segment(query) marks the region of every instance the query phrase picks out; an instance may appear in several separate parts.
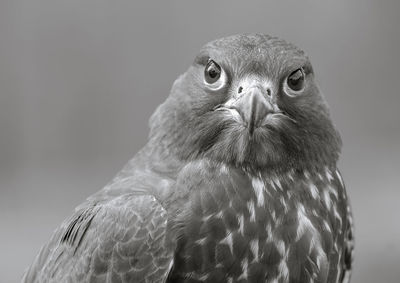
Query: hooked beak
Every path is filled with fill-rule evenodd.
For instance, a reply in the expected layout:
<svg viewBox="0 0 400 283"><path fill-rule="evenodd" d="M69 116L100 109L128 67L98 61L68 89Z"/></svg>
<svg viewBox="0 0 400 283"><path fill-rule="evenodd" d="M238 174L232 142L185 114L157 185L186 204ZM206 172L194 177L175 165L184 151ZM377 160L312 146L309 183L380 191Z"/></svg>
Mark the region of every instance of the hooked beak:
<svg viewBox="0 0 400 283"><path fill-rule="evenodd" d="M267 99L259 87L252 87L238 99L233 107L238 111L246 125L247 125L250 136L252 136L256 128L260 126L261 123L268 114L275 112L271 103Z"/></svg>

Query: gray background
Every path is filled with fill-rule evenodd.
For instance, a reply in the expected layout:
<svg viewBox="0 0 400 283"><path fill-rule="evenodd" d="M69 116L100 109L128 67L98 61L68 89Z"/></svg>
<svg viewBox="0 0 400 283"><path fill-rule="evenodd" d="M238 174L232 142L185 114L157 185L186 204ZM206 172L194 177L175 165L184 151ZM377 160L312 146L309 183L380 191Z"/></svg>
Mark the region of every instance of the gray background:
<svg viewBox="0 0 400 283"><path fill-rule="evenodd" d="M80 202L106 184L113 176L145 143L148 131L147 120L156 107L165 99L175 78L186 69L201 46L208 41L226 35L245 32L259 32L277 35L297 44L310 55L321 87L331 107L333 118L342 133L344 144L340 165L354 207L357 243L353 282L400 282L399 176L400 114L400 76L400 16L400 1L269 1L196 1L143 1L139 4L133 1L55 0L0 1L0 282L16 282L54 230Z"/></svg>

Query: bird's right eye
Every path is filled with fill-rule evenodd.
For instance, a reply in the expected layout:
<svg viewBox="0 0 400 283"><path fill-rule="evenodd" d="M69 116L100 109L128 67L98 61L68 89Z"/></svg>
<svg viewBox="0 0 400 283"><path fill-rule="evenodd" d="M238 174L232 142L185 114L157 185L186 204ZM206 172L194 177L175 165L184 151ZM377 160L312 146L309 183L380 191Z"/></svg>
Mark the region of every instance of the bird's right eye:
<svg viewBox="0 0 400 283"><path fill-rule="evenodd" d="M210 59L207 64L204 70L204 82L207 87L212 90L217 90L221 88L225 85L226 81L226 74L222 68L214 61Z"/></svg>

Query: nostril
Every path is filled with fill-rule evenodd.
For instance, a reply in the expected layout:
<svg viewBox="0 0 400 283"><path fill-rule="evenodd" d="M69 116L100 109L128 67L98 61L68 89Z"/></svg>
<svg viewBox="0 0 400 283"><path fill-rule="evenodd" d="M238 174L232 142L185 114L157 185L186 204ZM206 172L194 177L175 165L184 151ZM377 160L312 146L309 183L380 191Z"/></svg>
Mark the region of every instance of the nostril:
<svg viewBox="0 0 400 283"><path fill-rule="evenodd" d="M243 87L241 85L238 89L238 93L241 93L243 91Z"/></svg>
<svg viewBox="0 0 400 283"><path fill-rule="evenodd" d="M270 96L271 96L271 90L269 89L267 89L267 95Z"/></svg>

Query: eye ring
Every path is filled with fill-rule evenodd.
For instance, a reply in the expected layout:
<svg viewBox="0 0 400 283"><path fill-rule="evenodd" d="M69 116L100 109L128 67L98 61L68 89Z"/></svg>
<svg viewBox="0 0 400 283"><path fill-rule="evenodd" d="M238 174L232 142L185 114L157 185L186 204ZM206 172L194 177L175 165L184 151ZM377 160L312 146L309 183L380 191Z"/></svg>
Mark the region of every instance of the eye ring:
<svg viewBox="0 0 400 283"><path fill-rule="evenodd" d="M209 59L207 64L204 70L204 83L206 87L213 91L221 89L226 84L227 80L227 76L225 72L222 67L215 62L214 60L210 59Z"/></svg>
<svg viewBox="0 0 400 283"><path fill-rule="evenodd" d="M290 96L296 96L300 94L304 90L305 86L305 73L302 67L294 71L285 79L285 83L284 88L286 93Z"/></svg>

